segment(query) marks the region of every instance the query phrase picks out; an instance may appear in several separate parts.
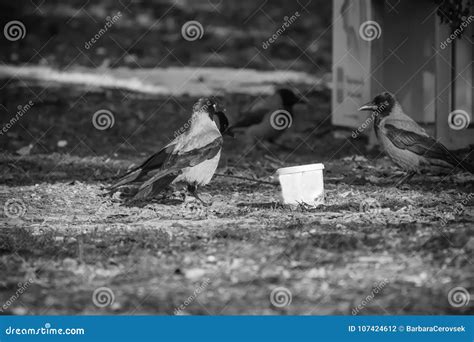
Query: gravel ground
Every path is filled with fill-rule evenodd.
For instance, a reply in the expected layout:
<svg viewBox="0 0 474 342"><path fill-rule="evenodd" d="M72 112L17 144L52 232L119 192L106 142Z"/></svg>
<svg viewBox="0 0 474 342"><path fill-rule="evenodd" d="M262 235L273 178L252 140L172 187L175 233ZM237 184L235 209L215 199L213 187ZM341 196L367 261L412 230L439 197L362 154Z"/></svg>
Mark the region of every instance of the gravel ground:
<svg viewBox="0 0 474 342"><path fill-rule="evenodd" d="M0 199L3 204L16 199L25 211L21 218L4 218L0 235L0 269L3 276L0 285L0 302L10 303L4 312L18 314L101 314L105 313L152 314L467 314L470 307L455 308L447 303L450 288L461 286L472 290L473 278L472 256L474 248L472 198L473 178L465 175L418 177L401 189L394 188L388 176L396 172L387 160L370 161L361 156L338 159L326 163L326 205L316 208L288 208L279 204L279 187L219 177L203 191L204 198L213 203L209 208L189 199L183 202L160 198L138 206L128 205L116 197L104 196L102 188L110 177L126 165L127 161L53 154L18 157L3 155L1 164L9 184L1 186ZM269 162L246 162L238 167L226 166L219 172L271 180L260 175L276 166ZM94 290L107 287L115 300L104 307L93 304ZM280 301L272 304L271 293L276 288L281 292ZM17 300L13 300L20 289L25 291Z"/></svg>

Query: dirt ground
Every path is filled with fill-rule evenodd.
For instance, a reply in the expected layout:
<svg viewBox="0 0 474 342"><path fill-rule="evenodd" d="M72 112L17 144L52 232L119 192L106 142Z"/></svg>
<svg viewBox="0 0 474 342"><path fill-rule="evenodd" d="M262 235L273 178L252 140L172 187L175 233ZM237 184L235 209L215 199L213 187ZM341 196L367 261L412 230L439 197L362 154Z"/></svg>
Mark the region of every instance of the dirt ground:
<svg viewBox="0 0 474 342"><path fill-rule="evenodd" d="M161 198L136 206L127 205L116 196L107 196L102 188L131 164L143 158L140 154L118 148L115 153L113 132L102 131L105 141L82 135L75 146L68 146L70 153L58 153L55 141L47 135L35 144L36 153L19 156L11 151L0 155L1 175L0 200L3 205L16 198L25 214L17 218L3 217L0 232L0 302L8 302L26 281L28 288L3 312L18 314L92 314L115 313L140 314L173 314L181 307L180 314L352 314L357 306L363 304L357 314L467 314L469 307L454 308L448 304L447 292L456 285L472 289L474 244L472 200L473 178L465 174L442 176L418 176L400 190L393 187L398 171L376 152L366 154L363 141L355 141L351 138L337 139L329 135L319 139L309 136L308 143L287 151L273 147L260 147L247 153L237 150L235 140L226 140L219 173L241 176L276 182L271 176L279 166L322 161L325 165L326 205L316 208L288 208L279 204L279 187L217 176L203 191L204 199L213 203L207 208L192 200L182 202ZM94 290L102 286L111 289L115 300L106 307L97 307L92 300ZM291 292L291 303L281 307L272 305L270 298L272 289L282 286ZM153 134L142 134L143 142L130 144L142 152L152 150L156 144ZM42 129L39 123L26 120L21 124Z"/></svg>
<svg viewBox="0 0 474 342"><path fill-rule="evenodd" d="M117 90L86 90L72 86L42 85L16 79L1 84L0 90L2 110L13 113L32 98L36 104L0 140L2 148L0 158L0 230L0 314L214 314L218 315L245 314L317 315L332 314L472 314L472 305L457 307L448 302L448 292L459 285L474 294L474 217L473 206L474 178L468 174L420 175L399 189L393 186L402 174L376 150L367 151L365 138L354 139L342 133L322 135L330 126L329 89L307 93L311 106L299 109L294 125L279 142L280 146L264 146L243 150L237 140L226 139L218 173L257 179L276 184L264 184L218 176L202 190L204 199L212 203L209 208L189 199L183 203L165 196L140 205L127 205L117 196L108 196L103 189L132 164L139 162L171 139L174 131L185 122L194 97L153 97ZM279 188L273 175L278 167L321 161L325 166L325 204L317 208L302 207L290 208L279 204ZM141 65L154 67L163 49L146 47L174 26L171 22L152 31L134 54ZM29 63L63 66L69 63L73 48L52 42ZM270 59L256 60L254 66L263 69L287 65L294 52L288 39L282 39L280 45L290 44L290 48L270 51ZM294 68L317 73L329 72L329 39L321 39L321 72L304 56ZM91 115L99 108L107 108L115 114L115 126L103 131L95 129L91 122ZM247 40L240 38L222 54L228 57L225 65L241 67L247 50L241 48ZM5 63L21 63L31 59L31 50L20 45L2 57ZM179 59L198 66L208 48L184 59L189 47L176 46ZM326 23L307 19L294 26L296 32L307 32L308 25L322 35ZM86 19L77 15L53 38L61 41ZM225 94L226 103L249 103L257 97L246 94ZM89 61L81 55L75 63L86 65L104 64L104 57L97 52ZM243 11L236 7L227 11L217 22L232 26L232 13ZM114 43L103 38L111 60L121 55ZM47 33L31 30L28 45L42 40ZM125 20L112 34L133 29L136 36L141 35L142 26L127 29ZM182 5L175 15L185 19L193 18ZM49 30L54 31L62 15L51 16ZM98 302L96 294L105 288L104 303ZM41 19L33 13L26 18L33 23ZM180 65L175 59L163 65ZM213 35L206 44L215 45ZM121 58L117 65L128 65Z"/></svg>

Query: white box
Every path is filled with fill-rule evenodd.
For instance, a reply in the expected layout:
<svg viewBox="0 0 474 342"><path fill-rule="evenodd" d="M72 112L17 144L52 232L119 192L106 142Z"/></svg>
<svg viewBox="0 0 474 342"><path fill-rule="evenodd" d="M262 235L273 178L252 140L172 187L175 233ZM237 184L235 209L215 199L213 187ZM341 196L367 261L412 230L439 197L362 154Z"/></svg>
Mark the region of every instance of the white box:
<svg viewBox="0 0 474 342"><path fill-rule="evenodd" d="M282 201L284 204L297 205L303 202L304 203L315 206L320 204L324 204L324 188L323 173L324 165L319 163L317 164L310 164L291 167L281 168L277 170L277 173L281 187L281 191Z"/></svg>

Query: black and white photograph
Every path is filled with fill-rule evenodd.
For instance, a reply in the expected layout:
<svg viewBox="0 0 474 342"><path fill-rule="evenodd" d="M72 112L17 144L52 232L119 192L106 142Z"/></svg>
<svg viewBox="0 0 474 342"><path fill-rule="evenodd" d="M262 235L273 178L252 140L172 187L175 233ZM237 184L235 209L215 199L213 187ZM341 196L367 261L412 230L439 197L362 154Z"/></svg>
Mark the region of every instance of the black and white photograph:
<svg viewBox="0 0 474 342"><path fill-rule="evenodd" d="M17 316L142 316L269 316L470 315L474 313L474 64L474 2L470 0L148 0L0 0L0 315Z"/></svg>

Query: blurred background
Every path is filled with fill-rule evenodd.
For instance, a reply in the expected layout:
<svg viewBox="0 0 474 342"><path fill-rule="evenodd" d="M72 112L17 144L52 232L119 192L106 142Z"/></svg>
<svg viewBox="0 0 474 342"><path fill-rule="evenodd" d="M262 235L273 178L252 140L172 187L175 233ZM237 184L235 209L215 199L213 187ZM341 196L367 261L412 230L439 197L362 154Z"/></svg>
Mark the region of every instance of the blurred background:
<svg viewBox="0 0 474 342"><path fill-rule="evenodd" d="M309 1L305 3L281 1L264 2L198 1L32 1L2 2L2 21L8 22L20 18L26 29L26 37L15 41L1 40L0 55L2 64L0 68L2 116L6 118L31 100L35 103L28 115L24 115L19 125L15 125L0 137L3 146L12 152L33 143L31 153L61 152L82 155L133 155L150 153L173 137L173 133L187 120L193 102L201 95L218 95L228 109L228 115L234 119L254 102L271 94L279 87L288 87L310 100L310 106L298 106L293 128L284 134L289 149L293 150L318 125L330 125L330 95L328 87L331 67L331 3L326 1ZM105 133L91 127L91 116L102 108L114 114L115 124ZM202 25L202 37L195 40L184 40L182 33L183 24L194 20ZM311 139L306 146L301 146L302 152L309 152L317 146ZM276 32L287 20L291 21L284 33ZM268 41L275 33L278 37L272 44Z"/></svg>

